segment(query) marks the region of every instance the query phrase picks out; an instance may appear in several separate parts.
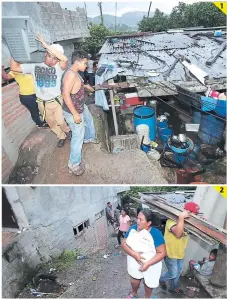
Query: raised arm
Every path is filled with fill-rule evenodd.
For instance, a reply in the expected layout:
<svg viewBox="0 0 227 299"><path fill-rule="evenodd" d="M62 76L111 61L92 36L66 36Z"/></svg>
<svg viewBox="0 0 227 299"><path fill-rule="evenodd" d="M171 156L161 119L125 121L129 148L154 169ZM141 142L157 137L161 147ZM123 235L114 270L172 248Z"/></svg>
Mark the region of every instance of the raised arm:
<svg viewBox="0 0 227 299"><path fill-rule="evenodd" d="M10 74L8 74L5 72L4 65L2 65L2 78L6 81L8 81L13 79L13 76Z"/></svg>
<svg viewBox="0 0 227 299"><path fill-rule="evenodd" d="M22 73L22 69L20 63L16 62L13 58L11 58L10 63L10 67L11 71Z"/></svg>
<svg viewBox="0 0 227 299"><path fill-rule="evenodd" d="M62 93L64 101L71 113L72 113L75 123L79 124L81 121L80 115L76 110L74 106L70 95L72 91L74 84L78 85L78 91L80 87L80 80L76 77L74 73L72 72L67 71L67 72L64 77L63 82L63 91Z"/></svg>
<svg viewBox="0 0 227 299"><path fill-rule="evenodd" d="M41 43L43 47L44 48L52 55L56 57L59 61L59 63L61 67L63 70L66 69L68 62L68 60L66 56L56 49L51 47L46 42L44 38L41 34L37 34L37 38Z"/></svg>
<svg viewBox="0 0 227 299"><path fill-rule="evenodd" d="M184 232L184 219L190 217L190 213L189 212L185 210L186 211L181 212L179 215L178 219L177 224L171 227L170 230L176 237L176 238L180 239L182 236Z"/></svg>

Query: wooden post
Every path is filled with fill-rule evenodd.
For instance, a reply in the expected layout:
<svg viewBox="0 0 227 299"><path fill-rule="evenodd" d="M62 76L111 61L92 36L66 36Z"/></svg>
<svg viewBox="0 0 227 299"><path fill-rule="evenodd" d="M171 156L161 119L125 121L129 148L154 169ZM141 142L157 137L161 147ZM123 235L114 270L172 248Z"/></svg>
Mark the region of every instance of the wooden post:
<svg viewBox="0 0 227 299"><path fill-rule="evenodd" d="M116 137L118 134L118 126L116 114L115 104L114 101L113 90L109 90L110 97L112 110L113 119L114 121L115 133ZM107 82L112 83L114 82L113 79L112 79Z"/></svg>
<svg viewBox="0 0 227 299"><path fill-rule="evenodd" d="M221 243L219 245L218 252L214 267L210 282L211 282L212 285L219 287L224 287L226 286L226 282L227 276L226 277L227 262L226 258L227 254L227 249L225 245ZM226 230L227 228L227 213L225 219L225 220L223 228Z"/></svg>

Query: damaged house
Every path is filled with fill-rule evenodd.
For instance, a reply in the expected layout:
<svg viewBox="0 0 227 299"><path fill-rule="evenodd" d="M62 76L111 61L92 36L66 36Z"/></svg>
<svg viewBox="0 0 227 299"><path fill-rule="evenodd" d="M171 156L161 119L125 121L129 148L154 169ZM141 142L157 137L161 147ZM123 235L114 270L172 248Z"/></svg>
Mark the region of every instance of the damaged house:
<svg viewBox="0 0 227 299"><path fill-rule="evenodd" d="M226 257L227 235L227 216L226 195L220 187L206 186L208 187L197 187L195 191L189 191L144 192L135 197L130 197L134 201L141 204L143 208L150 208L152 211L156 220L156 227L160 229L164 234L167 219L177 220L179 214L184 208L185 203L194 201L200 208L198 216L193 214L191 218L185 219L185 229L189 235L189 240L185 252L183 274L184 276L187 272L189 267L189 261L192 260L198 261L209 255L209 253L212 249L217 248L219 253L211 276L205 276L201 275L195 269L193 275L195 279L201 287L205 289L210 298L226 298Z"/></svg>
<svg viewBox="0 0 227 299"><path fill-rule="evenodd" d="M35 276L37 271L42 264L61 254L65 250L74 250L81 249L81 254L90 254L95 252L100 249L105 247L109 236L105 210L107 202L111 202L114 208L120 203L120 193L129 190L129 187L74 187L4 187L2 191L2 225L3 229L2 236L2 256L3 298L13 298L23 286Z"/></svg>
<svg viewBox="0 0 227 299"><path fill-rule="evenodd" d="M161 166L176 168L176 183L189 183L195 181L213 183L218 182L226 183L225 169L226 163L224 158L226 153L225 136L226 116L226 53L225 28L192 28L190 29L174 30L158 33L143 32L132 35L116 36L108 36L100 51L99 68L96 74L96 104L102 106L104 110L110 110L109 125L112 137L112 152L117 152L137 146L142 148L145 152L149 152L149 158L160 161ZM218 174L208 174L209 168L213 169L217 160L222 161L224 160L222 171L222 178L217 178ZM203 178L197 179L193 173L201 174L207 172ZM139 144L133 141L139 136ZM140 125L146 125L150 128L141 126L136 129ZM142 105L147 107L137 107Z"/></svg>

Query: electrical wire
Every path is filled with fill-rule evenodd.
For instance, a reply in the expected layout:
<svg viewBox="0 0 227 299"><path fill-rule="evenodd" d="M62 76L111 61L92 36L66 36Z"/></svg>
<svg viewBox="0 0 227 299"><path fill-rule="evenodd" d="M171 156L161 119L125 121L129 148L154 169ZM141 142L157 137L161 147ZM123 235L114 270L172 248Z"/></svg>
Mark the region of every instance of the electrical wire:
<svg viewBox="0 0 227 299"><path fill-rule="evenodd" d="M207 111L203 111L203 110L190 103L190 107L191 106L195 108L200 111L213 116L222 120L225 122L226 122L226 120L218 116L212 114ZM187 103L187 101L179 98L175 95L171 95L174 97L178 99L178 100L182 100L183 102ZM164 91L169 88L167 87L169 86L167 86L163 83L160 82L161 84L166 86L166 89ZM160 85L154 82L154 84L160 86ZM163 89L162 86L161 88Z"/></svg>
<svg viewBox="0 0 227 299"><path fill-rule="evenodd" d="M162 99L159 97L154 95L151 91L144 87L144 89L148 91L151 95L152 96L157 98L163 102L167 105L171 107L179 112L192 119L193 117L189 115L183 111L173 106L166 102ZM219 130L217 131L222 132L222 130L217 128L216 130ZM210 135L212 139L212 136L214 136L214 135Z"/></svg>

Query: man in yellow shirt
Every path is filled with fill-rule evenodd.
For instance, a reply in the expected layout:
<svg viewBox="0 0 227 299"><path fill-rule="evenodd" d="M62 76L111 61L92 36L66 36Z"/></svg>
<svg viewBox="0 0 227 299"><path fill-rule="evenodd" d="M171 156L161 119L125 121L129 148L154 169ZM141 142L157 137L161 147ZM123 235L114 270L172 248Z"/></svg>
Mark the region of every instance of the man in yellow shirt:
<svg viewBox="0 0 227 299"><path fill-rule="evenodd" d="M47 123L41 121L39 114L38 103L37 105L36 98L34 81L32 75L28 74L23 74L11 71L7 74L4 69L4 67L2 64L2 77L4 80L9 81L13 79L18 83L19 87L19 95L21 104L25 106L29 111L31 115L32 120L33 120L38 128L48 128L48 127Z"/></svg>
<svg viewBox="0 0 227 299"><path fill-rule="evenodd" d="M178 287L178 281L180 277L181 273L183 269L183 260L185 255L185 251L188 241L188 236L184 229L184 219L190 217L189 211L185 210L179 214L177 224L175 221L168 219L166 223L165 232L164 237L166 245L167 255L165 258L165 263L168 270L167 272L163 273L160 279L160 285L164 288L166 288L166 282L170 280L170 288L169 290L173 292L179 294L183 292Z"/></svg>

